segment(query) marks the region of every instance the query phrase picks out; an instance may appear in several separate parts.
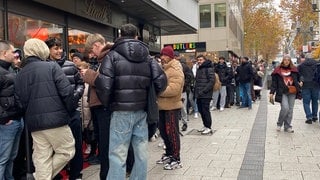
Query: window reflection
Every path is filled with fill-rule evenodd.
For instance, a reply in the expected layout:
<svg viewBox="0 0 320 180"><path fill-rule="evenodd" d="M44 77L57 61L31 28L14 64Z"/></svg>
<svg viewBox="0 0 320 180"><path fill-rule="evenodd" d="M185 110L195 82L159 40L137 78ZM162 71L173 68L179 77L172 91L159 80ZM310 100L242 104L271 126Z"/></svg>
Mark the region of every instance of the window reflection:
<svg viewBox="0 0 320 180"><path fill-rule="evenodd" d="M8 16L9 40L17 47L22 47L25 41L31 38L39 38L37 39L45 40L49 37L56 37L61 39L62 37L63 31L63 27L56 24L50 23L45 21L33 19L28 17L18 15L10 13L9 12Z"/></svg>
<svg viewBox="0 0 320 180"><path fill-rule="evenodd" d="M84 45L87 37L90 33L88 32L75 29L69 28L68 33L68 41L69 49L76 49L80 52L84 52Z"/></svg>

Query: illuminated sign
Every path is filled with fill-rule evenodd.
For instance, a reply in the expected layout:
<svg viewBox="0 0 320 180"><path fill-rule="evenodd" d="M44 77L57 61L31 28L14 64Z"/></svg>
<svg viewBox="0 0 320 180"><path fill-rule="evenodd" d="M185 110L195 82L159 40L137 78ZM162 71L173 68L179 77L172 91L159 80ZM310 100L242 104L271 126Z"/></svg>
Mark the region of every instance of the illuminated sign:
<svg viewBox="0 0 320 180"><path fill-rule="evenodd" d="M206 42L192 42L188 43L183 43L167 44L163 45L166 46L172 46L174 50L174 51L183 52L205 52L206 50Z"/></svg>

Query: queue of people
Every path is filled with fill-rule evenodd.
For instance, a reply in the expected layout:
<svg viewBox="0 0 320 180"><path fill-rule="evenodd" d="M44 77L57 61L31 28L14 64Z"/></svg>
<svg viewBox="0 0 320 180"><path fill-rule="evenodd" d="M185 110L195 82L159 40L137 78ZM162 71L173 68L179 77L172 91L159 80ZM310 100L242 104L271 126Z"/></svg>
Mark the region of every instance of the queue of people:
<svg viewBox="0 0 320 180"><path fill-rule="evenodd" d="M138 39L138 30L133 24L126 24L120 27L120 37L113 43L108 43L101 34L92 34L87 37L84 54L73 49L68 60L63 56L62 41L54 37L44 41L32 38L26 41L22 50L16 49L9 41L0 41L0 102L0 123L0 136L9 138L0 138L0 176L4 179L20 179L17 174L12 174L12 169L18 169L25 158L29 159L28 169L35 179L62 179L60 172L66 167L70 180L82 179L83 162L87 161L93 164L100 164L100 179L147 179L148 142L154 134L156 128L158 128L166 150L155 163L163 165L163 170L171 170L182 168L179 120L182 120L182 131L187 131L189 118L188 114L194 113L194 118L202 117L203 127L197 131L203 135L213 134L212 116L210 110L224 111L234 105L251 110L253 101L257 100L260 96L258 87L262 87L263 66L249 62L248 57L243 57L227 65L225 57L219 57L219 62L215 63L201 54L197 56L192 67L187 65L186 60L170 46L163 47L157 60L150 57L148 46ZM294 133L291 125L294 100L302 96L308 125L318 120L317 103L313 102L310 111L309 102L318 98L319 87L314 84L310 74L311 70L315 71L315 62L307 59L298 68L293 65L290 57L284 56L282 63L272 72L272 84L269 97L271 102L275 101L282 104L277 124L278 132L284 125L284 131ZM147 124L148 98L151 82L156 92L159 112L158 124ZM21 149L26 143L32 153L32 159ZM83 158L83 143L88 147L88 158ZM30 136L30 142L25 142L25 136ZM214 89L217 82L220 88ZM28 133L21 133L26 129Z"/></svg>

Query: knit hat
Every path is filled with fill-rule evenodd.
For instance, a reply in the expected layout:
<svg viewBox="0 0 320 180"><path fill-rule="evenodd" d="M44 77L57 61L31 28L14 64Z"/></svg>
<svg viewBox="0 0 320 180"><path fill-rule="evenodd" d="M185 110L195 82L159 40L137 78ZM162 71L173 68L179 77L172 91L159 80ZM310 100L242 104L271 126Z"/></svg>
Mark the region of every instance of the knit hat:
<svg viewBox="0 0 320 180"><path fill-rule="evenodd" d="M26 58L30 56L34 56L38 57L43 60L46 60L49 56L49 49L45 42L39 39L33 38L26 41L23 48L25 57Z"/></svg>
<svg viewBox="0 0 320 180"><path fill-rule="evenodd" d="M174 57L174 52L172 47L170 46L164 46L166 47L162 48L160 55L165 55L173 59Z"/></svg>

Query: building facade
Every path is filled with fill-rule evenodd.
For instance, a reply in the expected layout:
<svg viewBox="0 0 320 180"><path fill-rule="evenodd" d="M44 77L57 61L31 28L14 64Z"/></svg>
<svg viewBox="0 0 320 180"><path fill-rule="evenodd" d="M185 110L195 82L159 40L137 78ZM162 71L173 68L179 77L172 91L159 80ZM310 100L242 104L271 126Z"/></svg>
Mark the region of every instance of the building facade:
<svg viewBox="0 0 320 180"><path fill-rule="evenodd" d="M85 40L89 33L99 33L103 35L107 41L113 41L119 37L119 28L122 24L129 23L136 25L139 29L140 39L148 44L152 53L156 53L160 51L161 47L161 35L170 35L184 33L190 34L196 32L198 25L198 19L196 18L196 12L190 17L186 17L181 13L176 13L178 1L148 0L71 0L63 1L41 0L0 0L0 9L2 13L0 13L0 39L10 40L17 47L22 48L25 41L30 38L38 38L44 40L50 37L57 37L63 40L65 50L76 49L83 51ZM185 8L189 11L198 7L196 0L179 0L185 4Z"/></svg>
<svg viewBox="0 0 320 180"><path fill-rule="evenodd" d="M176 51L178 51L189 58L193 58L200 53L204 54L212 60L217 60L219 56L224 56L227 60L231 60L239 56L243 56L243 42L244 32L242 14L242 0L199 0L198 7L198 15L199 25L197 34L187 34L163 36L161 41L163 46L168 45L172 45Z"/></svg>

